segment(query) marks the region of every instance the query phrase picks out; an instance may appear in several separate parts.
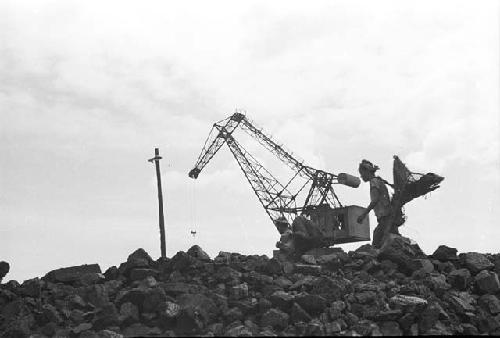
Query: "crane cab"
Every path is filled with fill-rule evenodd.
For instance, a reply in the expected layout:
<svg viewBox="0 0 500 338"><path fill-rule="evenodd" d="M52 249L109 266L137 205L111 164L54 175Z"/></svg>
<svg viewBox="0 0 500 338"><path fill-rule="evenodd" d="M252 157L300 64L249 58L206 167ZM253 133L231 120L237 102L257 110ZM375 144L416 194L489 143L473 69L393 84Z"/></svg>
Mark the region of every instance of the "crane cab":
<svg viewBox="0 0 500 338"><path fill-rule="evenodd" d="M313 224L317 225L324 238L326 238L329 245L339 244L362 241L370 241L370 230L369 217L365 217L362 223L358 223L357 219L365 209L362 207L355 205L333 208L326 204L317 207L317 208L309 213L310 219Z"/></svg>

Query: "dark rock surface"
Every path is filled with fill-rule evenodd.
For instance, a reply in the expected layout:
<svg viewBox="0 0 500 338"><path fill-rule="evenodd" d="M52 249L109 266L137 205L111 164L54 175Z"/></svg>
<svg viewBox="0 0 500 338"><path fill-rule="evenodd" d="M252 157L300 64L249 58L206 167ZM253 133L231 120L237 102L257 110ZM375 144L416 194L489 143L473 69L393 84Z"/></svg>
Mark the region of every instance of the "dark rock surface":
<svg viewBox="0 0 500 338"><path fill-rule="evenodd" d="M429 257L414 243L404 238L393 237L380 251L367 244L348 254L337 248L311 250L295 262L261 256L222 252L212 260L198 245L171 258L154 260L142 249L135 250L120 267L111 267L103 274L97 264L58 269L50 272L44 277L27 280L20 284L13 280L0 285L0 337L74 337L201 336L253 336L384 335L389 336L412 335L500 335L500 285L498 277L499 256L475 253L457 254L457 249L441 246Z"/></svg>

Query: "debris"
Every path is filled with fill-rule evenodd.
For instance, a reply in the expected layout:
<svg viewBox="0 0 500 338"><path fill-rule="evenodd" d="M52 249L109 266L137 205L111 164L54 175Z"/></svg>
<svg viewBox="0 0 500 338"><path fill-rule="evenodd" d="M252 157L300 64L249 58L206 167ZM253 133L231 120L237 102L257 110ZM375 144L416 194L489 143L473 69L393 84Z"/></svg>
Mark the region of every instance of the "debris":
<svg viewBox="0 0 500 338"><path fill-rule="evenodd" d="M79 336L83 337L162 336L198 335L203 336L239 335L250 336L264 334L268 336L353 334L384 335L496 334L500 328L500 305L497 273L488 267L472 275L468 268L431 270L430 264L444 263L433 258L432 262L407 239L395 239L389 252L366 246L349 253L327 248L305 252L316 260L315 265L273 260L263 256L249 256L233 253L219 255L219 260L203 260L184 251L169 259L149 260L146 251L138 250L120 268L110 270L104 281L101 276L95 281L90 276L98 276L98 272L75 272L70 282L53 282L47 278L26 280L22 285L12 282L0 285L0 336ZM141 271L156 272L157 276L134 280ZM335 263L339 268L331 270L331 260L321 258L335 255L338 259ZM405 264L392 256L397 253L411 257ZM288 263L295 267L291 273L286 274L283 267ZM369 263L379 268L364 269ZM455 260L453 264L463 264Z"/></svg>

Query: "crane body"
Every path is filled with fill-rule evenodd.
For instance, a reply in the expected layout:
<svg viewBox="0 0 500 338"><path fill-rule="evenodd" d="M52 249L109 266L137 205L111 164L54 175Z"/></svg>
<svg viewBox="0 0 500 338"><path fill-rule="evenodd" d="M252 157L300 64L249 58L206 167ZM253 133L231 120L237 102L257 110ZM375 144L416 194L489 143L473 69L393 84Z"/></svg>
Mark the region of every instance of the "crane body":
<svg viewBox="0 0 500 338"><path fill-rule="evenodd" d="M275 225L281 222L293 224L298 215L305 217L317 227L321 233L322 239L321 246L329 246L334 244L370 240L369 225L368 217L361 223L357 223L356 218L364 210L360 206L343 206L333 188L334 184L342 184L355 188L359 186L360 182L359 178L345 173L335 174L308 166L297 159L258 127L241 112L236 112L230 116L214 124L194 167L189 173L189 177L196 179L204 168L225 143L227 145L266 212ZM257 141L267 150L292 170L293 175L284 185L274 176L236 140L233 134L237 129L241 129ZM305 183L299 188L292 188L300 177ZM299 195L304 198L302 204L299 200Z"/></svg>

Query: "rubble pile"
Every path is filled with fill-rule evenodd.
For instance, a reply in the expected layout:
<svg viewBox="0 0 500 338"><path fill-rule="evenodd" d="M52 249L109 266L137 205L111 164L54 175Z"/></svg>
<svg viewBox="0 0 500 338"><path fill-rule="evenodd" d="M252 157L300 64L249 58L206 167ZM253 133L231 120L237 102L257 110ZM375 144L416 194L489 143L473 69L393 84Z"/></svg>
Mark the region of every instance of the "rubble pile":
<svg viewBox="0 0 500 338"><path fill-rule="evenodd" d="M221 252L213 260L197 245L168 259L153 260L142 248L135 251L118 267L112 266L103 273L97 264L64 268L49 272L46 276L25 281L21 284L11 281L0 285L0 337L45 336L94 337L147 336L268 336L339 335L500 334L500 285L498 277L500 270L500 255L486 255L478 253L457 253L457 249L441 246L431 255L425 255L416 244L400 236L393 236L380 250L365 244L355 251L347 253L337 248L312 249L296 261L288 261L278 251L274 257Z"/></svg>

